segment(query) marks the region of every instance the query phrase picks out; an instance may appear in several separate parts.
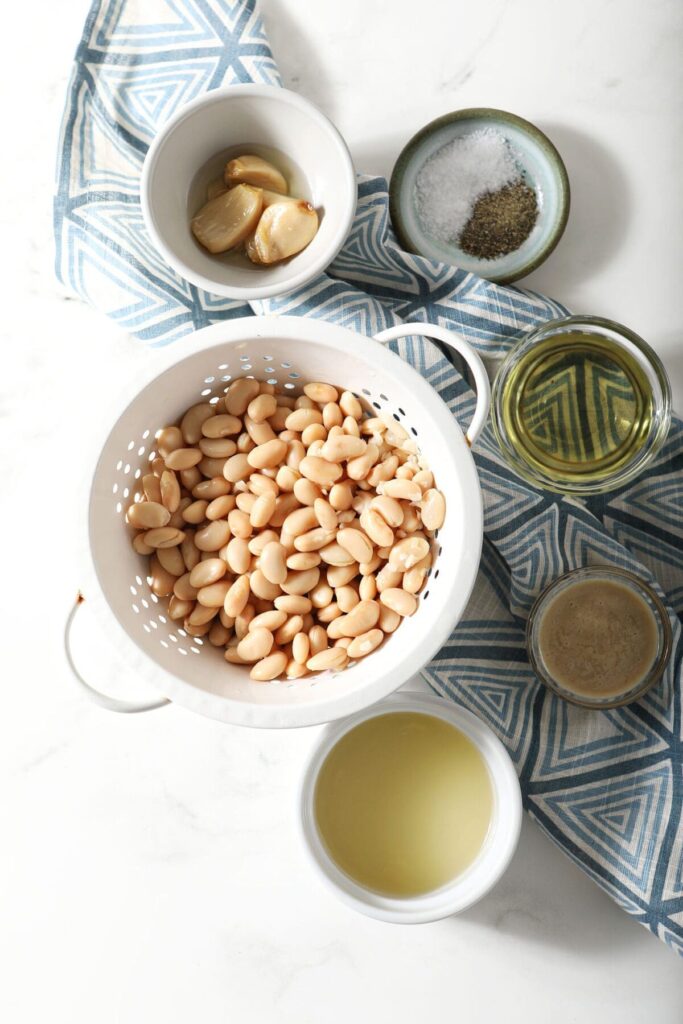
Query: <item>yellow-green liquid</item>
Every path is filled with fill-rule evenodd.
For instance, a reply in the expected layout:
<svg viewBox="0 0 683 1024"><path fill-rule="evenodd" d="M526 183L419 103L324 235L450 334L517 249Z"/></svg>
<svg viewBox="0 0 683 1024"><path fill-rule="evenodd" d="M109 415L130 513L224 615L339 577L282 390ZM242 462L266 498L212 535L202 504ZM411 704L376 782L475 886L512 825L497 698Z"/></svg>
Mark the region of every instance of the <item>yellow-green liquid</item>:
<svg viewBox="0 0 683 1024"><path fill-rule="evenodd" d="M534 471L557 483L594 483L617 473L631 463L646 443L651 430L654 408L652 388L640 364L630 352L610 339L594 334L576 331L561 333L542 340L524 355L505 380L500 401L500 410L505 432L517 455Z"/></svg>
<svg viewBox="0 0 683 1024"><path fill-rule="evenodd" d="M325 848L338 867L363 887L385 895L407 897L434 891L464 872L476 857L486 838L492 817L493 795L488 769L476 746L454 726L430 714L411 712L392 712L366 720L344 735L329 753L319 772L314 798L316 823Z"/></svg>

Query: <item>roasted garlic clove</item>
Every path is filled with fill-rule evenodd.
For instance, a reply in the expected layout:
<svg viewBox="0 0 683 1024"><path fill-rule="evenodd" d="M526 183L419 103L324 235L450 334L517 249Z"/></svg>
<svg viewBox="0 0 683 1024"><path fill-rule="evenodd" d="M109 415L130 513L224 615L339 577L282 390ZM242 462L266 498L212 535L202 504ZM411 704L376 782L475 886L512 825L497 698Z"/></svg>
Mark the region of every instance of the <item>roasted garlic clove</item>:
<svg viewBox="0 0 683 1024"><path fill-rule="evenodd" d="M246 243L246 254L254 263L271 264L299 252L307 246L316 234L318 227L317 213L309 203L304 200L285 200L268 206L263 212L253 235Z"/></svg>
<svg viewBox="0 0 683 1024"><path fill-rule="evenodd" d="M262 209L262 194L260 189L245 185L238 186L211 200L202 207L191 223L191 229L198 242L212 253L221 253L233 248L249 236L257 225Z"/></svg>
<svg viewBox="0 0 683 1024"><path fill-rule="evenodd" d="M212 181L207 188L207 202L223 194L229 190L222 178Z"/></svg>
<svg viewBox="0 0 683 1024"><path fill-rule="evenodd" d="M274 192L267 189L263 189L263 209L265 209L274 203L279 202L291 201L292 202L298 202L299 200L295 197Z"/></svg>
<svg viewBox="0 0 683 1024"><path fill-rule="evenodd" d="M266 160L256 155L244 155L227 162L224 173L224 183L229 187L239 183L244 183L283 194L287 192L287 183L280 171Z"/></svg>

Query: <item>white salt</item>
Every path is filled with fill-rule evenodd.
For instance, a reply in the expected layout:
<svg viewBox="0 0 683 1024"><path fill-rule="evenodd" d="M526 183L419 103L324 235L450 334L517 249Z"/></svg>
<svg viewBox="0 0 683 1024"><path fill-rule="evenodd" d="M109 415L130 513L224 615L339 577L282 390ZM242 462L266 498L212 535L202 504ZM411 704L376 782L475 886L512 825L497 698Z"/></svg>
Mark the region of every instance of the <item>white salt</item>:
<svg viewBox="0 0 683 1024"><path fill-rule="evenodd" d="M472 214L477 199L487 192L494 192L521 177L520 171L504 135L494 129L485 128L449 142L426 161L416 177L416 208L421 225L426 234L443 243L456 243Z"/></svg>

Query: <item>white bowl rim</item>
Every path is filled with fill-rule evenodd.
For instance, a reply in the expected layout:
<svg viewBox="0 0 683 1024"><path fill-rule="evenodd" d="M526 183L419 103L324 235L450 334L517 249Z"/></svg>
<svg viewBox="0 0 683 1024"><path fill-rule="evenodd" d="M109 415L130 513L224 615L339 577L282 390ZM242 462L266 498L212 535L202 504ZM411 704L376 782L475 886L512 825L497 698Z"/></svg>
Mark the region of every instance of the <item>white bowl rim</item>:
<svg viewBox="0 0 683 1024"><path fill-rule="evenodd" d="M114 410L99 438L92 437L94 451L88 501L83 511L85 521L82 533L89 541L83 550L84 578L83 592L105 631L116 635L116 645L130 669L170 700L194 712L235 725L262 728L291 728L324 724L362 710L389 695L428 664L448 638L466 606L475 585L483 542L483 499L474 460L459 425L441 397L413 367L378 342L372 358L391 375L399 361L399 372L411 374L411 386L419 400L427 403L438 430L451 440L453 450L458 452L458 469L468 494L468 515L463 524L467 542L463 545L464 559L460 576L452 584L449 596L440 615L432 621L430 632L418 649L408 651L402 665L406 674L397 682L391 673L383 673L364 688L306 705L258 706L201 691L159 665L136 644L109 607L93 559L90 541L93 492L104 445L130 403L151 383L172 366L199 351L233 342L250 341L276 333L281 337L318 342L327 340L330 345L354 352L359 358L367 358L367 347L373 340L348 328L317 319L274 315L224 320L190 334L158 353L113 405Z"/></svg>
<svg viewBox="0 0 683 1024"><path fill-rule="evenodd" d="M309 101L295 92L276 86L256 84L238 84L219 87L201 95L183 106L165 123L153 139L144 160L140 183L140 199L144 222L154 245L169 265L186 280L211 294L229 298L250 300L267 298L289 292L311 280L326 269L338 254L352 225L357 203L357 188L355 171L348 146L331 120ZM225 285L193 270L166 245L161 236L150 200L150 182L164 146L171 133L198 109L228 99L238 98L245 95L281 101L306 113L328 134L337 147L339 158L349 185L339 224L327 250L314 261L289 278L272 285L241 286Z"/></svg>
<svg viewBox="0 0 683 1024"><path fill-rule="evenodd" d="M522 819L522 803L520 783L509 753L488 725L473 713L449 700L432 694L402 690L364 710L326 727L310 755L300 781L297 797L297 825L300 841L319 878L345 903L353 909L366 915L389 923L416 924L432 922L462 912L479 900L494 887L508 868L518 845ZM317 831L313 806L315 786L320 768L329 752L342 737L357 725L374 717L399 711L413 711L433 715L459 729L474 743L485 760L494 792L493 824L481 850L470 867L445 886L433 892L411 898L392 898L365 889L338 868L325 849Z"/></svg>

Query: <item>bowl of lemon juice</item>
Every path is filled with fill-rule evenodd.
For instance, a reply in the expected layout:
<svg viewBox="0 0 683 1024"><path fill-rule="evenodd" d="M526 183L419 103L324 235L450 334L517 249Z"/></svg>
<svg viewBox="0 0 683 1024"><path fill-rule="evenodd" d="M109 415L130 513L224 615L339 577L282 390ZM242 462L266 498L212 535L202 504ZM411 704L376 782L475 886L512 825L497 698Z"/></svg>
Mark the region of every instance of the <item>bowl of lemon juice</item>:
<svg viewBox="0 0 683 1024"><path fill-rule="evenodd" d="M458 913L484 896L505 872L518 843L522 807L519 783L508 753L489 727L469 712L439 697L417 693L401 693L327 728L311 757L300 789L299 818L304 844L320 876L349 906L370 916L393 923L423 923Z"/></svg>

